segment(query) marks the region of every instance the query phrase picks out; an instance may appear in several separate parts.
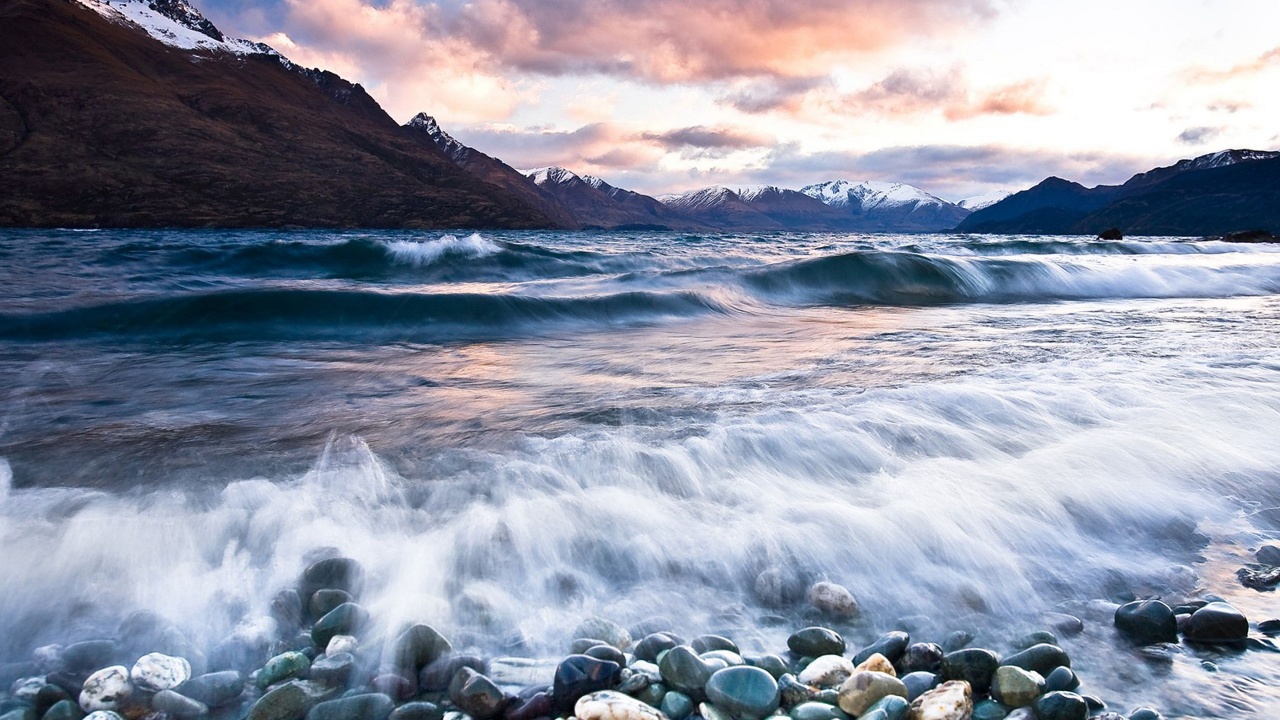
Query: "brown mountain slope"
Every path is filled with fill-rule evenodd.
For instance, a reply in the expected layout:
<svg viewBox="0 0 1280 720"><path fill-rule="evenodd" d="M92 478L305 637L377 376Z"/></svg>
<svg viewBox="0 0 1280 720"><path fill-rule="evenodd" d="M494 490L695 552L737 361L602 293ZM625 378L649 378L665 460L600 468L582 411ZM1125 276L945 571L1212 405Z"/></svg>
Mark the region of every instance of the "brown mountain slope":
<svg viewBox="0 0 1280 720"><path fill-rule="evenodd" d="M244 56L172 48L131 26L113 23L73 0L6 0L0 4L0 226L178 226L549 227L555 224L536 208L460 169L437 149L416 139L382 111L362 89L327 73L290 68L271 55Z"/></svg>

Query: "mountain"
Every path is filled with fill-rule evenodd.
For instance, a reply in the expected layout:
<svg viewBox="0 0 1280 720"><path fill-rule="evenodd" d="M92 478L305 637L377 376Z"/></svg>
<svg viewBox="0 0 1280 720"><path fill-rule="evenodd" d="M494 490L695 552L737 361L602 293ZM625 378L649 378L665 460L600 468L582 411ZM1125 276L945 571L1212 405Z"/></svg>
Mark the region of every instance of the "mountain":
<svg viewBox="0 0 1280 720"><path fill-rule="evenodd" d="M1012 191L998 190L966 198L955 204L958 206L972 212L988 207L1006 198L1012 194Z"/></svg>
<svg viewBox="0 0 1280 720"><path fill-rule="evenodd" d="M183 0L8 0L0 5L0 177L0 226L156 226L556 227L556 221L518 196L463 171L433 143L422 142L417 131L398 126L361 87L328 72L300 68L262 44L228 38Z"/></svg>
<svg viewBox="0 0 1280 720"><path fill-rule="evenodd" d="M563 206L552 194L531 181L518 171L500 160L460 143L441 128L436 119L425 113L420 113L408 122L405 126L436 146L457 165L479 179L503 189L541 212L558 226L565 229L580 229L582 225L570 210Z"/></svg>
<svg viewBox="0 0 1280 720"><path fill-rule="evenodd" d="M818 199L799 191L766 185L732 189L720 186L709 187L679 195L667 195L660 198L667 206L711 227L724 230L786 230L809 231L842 231L852 229L851 218L845 210L827 205Z"/></svg>
<svg viewBox="0 0 1280 720"><path fill-rule="evenodd" d="M870 232L933 232L952 229L969 214L968 210L934 196L914 186L898 183L867 181L855 183L845 180L836 180L803 187L801 192L832 207L845 209L854 218L846 225L851 229Z"/></svg>
<svg viewBox="0 0 1280 720"><path fill-rule="evenodd" d="M554 166L527 171L524 176L534 185L553 198L563 207L567 209L582 227L609 229L670 229L674 230L705 229L702 224L670 209L653 197L614 187L597 178L578 175L564 168Z"/></svg>
<svg viewBox="0 0 1280 720"><path fill-rule="evenodd" d="M1095 234L1113 226L1129 234L1199 235L1267 227L1276 205L1269 192L1271 171L1280 160L1280 153L1248 150L1229 150L1182 161L1133 176L1122 185L1089 187L1054 177L971 214L956 229L963 232L1009 234ZM1238 181L1246 176L1253 185Z"/></svg>
<svg viewBox="0 0 1280 720"><path fill-rule="evenodd" d="M709 227L722 230L754 229L759 230L784 230L784 225L754 208L730 188L716 186L701 189L682 194L664 195L658 198L664 205Z"/></svg>

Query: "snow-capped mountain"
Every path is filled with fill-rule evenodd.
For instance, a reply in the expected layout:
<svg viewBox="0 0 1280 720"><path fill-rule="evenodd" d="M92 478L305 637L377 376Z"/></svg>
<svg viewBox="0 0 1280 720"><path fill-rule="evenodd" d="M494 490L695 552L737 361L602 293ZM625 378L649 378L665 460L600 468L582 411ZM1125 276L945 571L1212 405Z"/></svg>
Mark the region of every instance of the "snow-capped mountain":
<svg viewBox="0 0 1280 720"><path fill-rule="evenodd" d="M563 167L551 166L524 171L525 177L536 186L552 196L571 213L582 227L609 228L663 228L684 230L703 229L701 224L671 209L653 197L616 187L595 176L581 176Z"/></svg>
<svg viewBox="0 0 1280 720"><path fill-rule="evenodd" d="M227 37L195 8L183 0L79 0L81 4L90 8L112 22L137 26L156 39L175 48L216 52L227 52L241 55L278 54L274 49L262 43Z"/></svg>
<svg viewBox="0 0 1280 720"><path fill-rule="evenodd" d="M1171 166L1161 167L1133 176L1121 186L1122 192L1130 192L1136 189L1152 185L1186 172L1224 167L1241 163L1273 159L1280 156L1280 152L1262 151L1243 149L1232 149L1204 155L1189 159L1183 159Z"/></svg>
<svg viewBox="0 0 1280 720"><path fill-rule="evenodd" d="M799 191L831 207L843 209L856 219L854 225L861 231L924 232L952 229L969 214L968 210L907 184L874 181L852 182L841 179L806 186Z"/></svg>
<svg viewBox="0 0 1280 720"><path fill-rule="evenodd" d="M771 185L736 187L713 186L678 195L664 196L660 199L670 207L688 215L707 225L723 229L760 229L829 230L835 231L852 229L852 220L848 213L839 208L832 207L802 192Z"/></svg>
<svg viewBox="0 0 1280 720"><path fill-rule="evenodd" d="M988 207L1010 196L1013 191L1001 190L997 190L966 198L955 204L958 206L972 212Z"/></svg>
<svg viewBox="0 0 1280 720"><path fill-rule="evenodd" d="M420 112L407 123L406 127L417 129L429 135L445 154L457 161L471 149L457 141L442 128L433 116Z"/></svg>

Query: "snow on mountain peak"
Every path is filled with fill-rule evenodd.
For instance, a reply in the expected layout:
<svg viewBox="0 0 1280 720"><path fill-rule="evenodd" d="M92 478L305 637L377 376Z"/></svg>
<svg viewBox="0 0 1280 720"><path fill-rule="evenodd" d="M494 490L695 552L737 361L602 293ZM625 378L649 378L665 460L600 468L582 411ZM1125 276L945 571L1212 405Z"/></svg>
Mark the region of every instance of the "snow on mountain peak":
<svg viewBox="0 0 1280 720"><path fill-rule="evenodd" d="M458 154L467 150L466 146L457 141L442 128L434 117L425 113L419 113L407 123L406 127L418 129L428 134L445 153L456 159Z"/></svg>
<svg viewBox="0 0 1280 720"><path fill-rule="evenodd" d="M183 0L78 0L81 4L113 22L137 26L152 37L166 44L179 49L230 53L244 55L278 54L275 50L262 43L226 37L195 8Z"/></svg>
<svg viewBox="0 0 1280 720"><path fill-rule="evenodd" d="M545 167L522 171L524 175L537 185L558 184L565 184L576 180L582 182L582 178L571 171L559 166L549 166Z"/></svg>
<svg viewBox="0 0 1280 720"><path fill-rule="evenodd" d="M863 209L896 207L914 204L948 205L951 204L914 186L901 183L869 181L852 182L842 179L807 186L800 191L833 207L846 207L858 203Z"/></svg>
<svg viewBox="0 0 1280 720"><path fill-rule="evenodd" d="M1010 196L1013 191L1003 190L996 190L963 199L956 204L960 207L973 212L990 206Z"/></svg>

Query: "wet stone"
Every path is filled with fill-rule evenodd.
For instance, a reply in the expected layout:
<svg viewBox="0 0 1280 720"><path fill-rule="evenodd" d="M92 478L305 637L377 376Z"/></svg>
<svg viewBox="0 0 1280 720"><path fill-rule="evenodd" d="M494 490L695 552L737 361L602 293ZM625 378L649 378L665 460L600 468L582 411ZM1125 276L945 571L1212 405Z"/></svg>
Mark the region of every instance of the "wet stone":
<svg viewBox="0 0 1280 720"><path fill-rule="evenodd" d="M373 678L372 687L379 693L385 694L399 701L405 701L414 697L418 691L416 677L407 677L399 672L391 671L378 674Z"/></svg>
<svg viewBox="0 0 1280 720"><path fill-rule="evenodd" d="M823 581L812 585L807 592L806 598L810 605L823 615L836 620L848 621L857 618L860 613L858 604L853 593L843 586L835 583Z"/></svg>
<svg viewBox="0 0 1280 720"><path fill-rule="evenodd" d="M1148 645L1161 642L1177 642L1177 622L1173 610L1166 604L1158 600L1142 600L1128 603L1118 608L1113 619L1117 631L1124 637L1137 645Z"/></svg>
<svg viewBox="0 0 1280 720"><path fill-rule="evenodd" d="M1070 667L1071 662L1067 653L1061 648L1055 645L1041 643L1004 658L1002 664L1036 672L1047 677L1056 667Z"/></svg>
<svg viewBox="0 0 1280 720"><path fill-rule="evenodd" d="M921 696L911 703L908 717L912 720L969 720L972 716L973 706L971 685L963 681L949 681Z"/></svg>
<svg viewBox="0 0 1280 720"><path fill-rule="evenodd" d="M1147 707L1142 707L1134 710L1129 716L1129 720L1165 720L1164 716L1155 709Z"/></svg>
<svg viewBox="0 0 1280 720"><path fill-rule="evenodd" d="M598 617L592 617L580 624L574 632L574 637L581 638L593 638L615 647L619 650L624 652L632 646L632 638L628 630L614 622Z"/></svg>
<svg viewBox="0 0 1280 720"><path fill-rule="evenodd" d="M308 604L309 617L318 618L322 617L340 605L354 601L354 597L344 590L332 588L323 588L316 591L311 597Z"/></svg>
<svg viewBox="0 0 1280 720"><path fill-rule="evenodd" d="M347 592L354 597L358 596L360 588L363 583L364 573L359 563L352 558L334 557L321 560L310 565L303 571L298 590L301 600L308 605L313 594L322 589L334 589Z"/></svg>
<svg viewBox="0 0 1280 720"><path fill-rule="evenodd" d="M883 635L870 645L860 651L853 656L854 665L860 664L874 654L878 653L885 656L890 662L895 664L901 659L910 643L910 637L908 633L900 631L892 631Z"/></svg>
<svg viewBox="0 0 1280 720"><path fill-rule="evenodd" d="M780 693L776 680L767 672L762 669L743 665L719 670L712 675L706 686L706 696L711 703L737 717L752 720L762 720L779 707Z"/></svg>
<svg viewBox="0 0 1280 720"><path fill-rule="evenodd" d="M782 705L790 707L809 701L815 700L818 693L813 688L798 681L796 677L790 674L785 674L778 679L779 688L782 698Z"/></svg>
<svg viewBox="0 0 1280 720"><path fill-rule="evenodd" d="M325 694L313 687L302 682L293 681L279 685L262 695L249 709L247 720L302 720L314 705L328 698Z"/></svg>
<svg viewBox="0 0 1280 720"><path fill-rule="evenodd" d="M682 693L675 691L669 691L663 698L660 707L662 713L672 720L682 720L692 715L694 708L694 703L690 697Z"/></svg>
<svg viewBox="0 0 1280 720"><path fill-rule="evenodd" d="M175 688L191 678L191 664L184 658L171 656L158 653L150 653L139 658L131 670L130 675L133 685L143 690L153 692Z"/></svg>
<svg viewBox="0 0 1280 720"><path fill-rule="evenodd" d="M695 700L700 700L705 686L714 670L688 646L681 645L667 651L660 661L659 666L664 682L671 688L686 694Z"/></svg>
<svg viewBox="0 0 1280 720"><path fill-rule="evenodd" d="M199 676L182 685L178 690L185 696L198 701L210 707L219 707L227 704L240 697L245 687L245 679L239 671L229 670Z"/></svg>
<svg viewBox="0 0 1280 720"><path fill-rule="evenodd" d="M533 720L544 717L549 717L555 714L555 702L550 692L535 692L527 697L520 696L516 702L507 708L503 714L504 720Z"/></svg>
<svg viewBox="0 0 1280 720"><path fill-rule="evenodd" d="M824 655L813 660L800 672L797 678L801 683L817 687L833 687L839 685L855 671L855 665L848 659L839 655Z"/></svg>
<svg viewBox="0 0 1280 720"><path fill-rule="evenodd" d="M744 660L749 665L763 669L776 679L787 673L789 669L786 662L779 656L770 654L766 655L744 656Z"/></svg>
<svg viewBox="0 0 1280 720"><path fill-rule="evenodd" d="M571 655L560 662L556 670L553 683L553 700L557 708L566 711L570 710L581 697L591 693L612 688L618 684L622 667L617 663L584 655Z"/></svg>
<svg viewBox="0 0 1280 720"><path fill-rule="evenodd" d="M872 705L860 716L859 720L905 720L909 712L910 705L907 700L899 696L890 695L883 698Z"/></svg>
<svg viewBox="0 0 1280 720"><path fill-rule="evenodd" d="M1087 704L1080 695L1068 692L1053 692L1046 694L1038 699L1033 706L1037 720L1087 720L1089 712Z"/></svg>
<svg viewBox="0 0 1280 720"><path fill-rule="evenodd" d="M1000 703L993 700L984 700L975 704L973 711L971 716L972 720L1005 720L1008 716L1010 710Z"/></svg>
<svg viewBox="0 0 1280 720"><path fill-rule="evenodd" d="M1066 691L1076 691L1082 683L1071 669L1067 667L1058 667L1045 677L1045 692Z"/></svg>
<svg viewBox="0 0 1280 720"><path fill-rule="evenodd" d="M1193 613L1184 628L1183 633L1188 641L1213 644L1242 642L1247 638L1249 629L1248 622L1245 616L1232 606L1224 602L1211 602Z"/></svg>
<svg viewBox="0 0 1280 720"><path fill-rule="evenodd" d="M117 642L108 639L84 641L70 644L63 648L60 659L65 670L74 671L90 672L111 664L117 653Z"/></svg>
<svg viewBox="0 0 1280 720"><path fill-rule="evenodd" d="M269 659L258 674L257 685L264 689L270 686L288 679L301 679L307 677L311 664L307 656L299 652L287 652Z"/></svg>
<svg viewBox="0 0 1280 720"><path fill-rule="evenodd" d="M405 630L397 639L395 660L398 667L411 669L415 674L424 667L434 662L452 651L451 642L433 628L423 624L416 624Z"/></svg>
<svg viewBox="0 0 1280 720"><path fill-rule="evenodd" d="M979 648L971 648L958 651L945 655L941 667L941 677L947 681L963 681L969 684L973 692L984 694L989 691L992 679L1000 663L999 657L993 652Z"/></svg>
<svg viewBox="0 0 1280 720"><path fill-rule="evenodd" d="M440 692L446 690L455 674L462 668L469 668L481 674L487 673L486 664L483 659L473 655L454 655L439 659L425 667L419 675L419 690L423 692Z"/></svg>
<svg viewBox="0 0 1280 720"><path fill-rule="evenodd" d="M438 705L428 702L409 702L395 709L389 716L389 720L443 720L444 714Z"/></svg>
<svg viewBox="0 0 1280 720"><path fill-rule="evenodd" d="M634 654L638 659L656 663L659 653L669 650L680 644L678 637L662 632L646 635L635 647Z"/></svg>
<svg viewBox="0 0 1280 720"><path fill-rule="evenodd" d="M366 693L318 703L307 713L306 720L386 720L395 708L394 700L386 695L378 693Z"/></svg>
<svg viewBox="0 0 1280 720"><path fill-rule="evenodd" d="M900 661L904 673L909 673L919 671L935 672L940 668L944 652L940 645L933 643L915 643L907 647Z"/></svg>
<svg viewBox="0 0 1280 720"><path fill-rule="evenodd" d="M792 720L848 720L850 716L835 706L826 703L809 701L798 705L791 709L789 715Z"/></svg>
<svg viewBox="0 0 1280 720"><path fill-rule="evenodd" d="M85 716L84 711L74 702L70 700L65 700L57 702L47 710L40 720L82 720Z"/></svg>
<svg viewBox="0 0 1280 720"><path fill-rule="evenodd" d="M355 666L355 660L353 656L347 653L338 653L320 658L311 664L309 674L310 678L320 683L333 687L345 687L350 679Z"/></svg>
<svg viewBox="0 0 1280 720"><path fill-rule="evenodd" d="M916 671L918 672L908 673L900 678L908 690L908 699L912 701L935 687L940 683L941 679L937 674L923 671Z"/></svg>
<svg viewBox="0 0 1280 720"><path fill-rule="evenodd" d="M1036 631L1019 638L1015 645L1021 649L1025 649L1039 644L1057 645L1058 641L1056 637L1052 632L1046 631Z"/></svg>
<svg viewBox="0 0 1280 720"><path fill-rule="evenodd" d="M510 701L493 681L469 668L463 668L455 676L451 682L448 693L453 704L476 720L490 720L501 714Z"/></svg>
<svg viewBox="0 0 1280 720"><path fill-rule="evenodd" d="M585 696L578 700L573 709L573 715L579 720L664 720L656 709L623 694L611 691L602 691Z"/></svg>
<svg viewBox="0 0 1280 720"><path fill-rule="evenodd" d="M882 673L870 671L862 671L852 674L841 686L839 692L839 707L847 713L855 717L859 716L875 703L887 696L896 695L906 699L908 694L906 686L896 677Z"/></svg>
<svg viewBox="0 0 1280 720"><path fill-rule="evenodd" d="M596 659L613 662L622 667L626 667L626 657L624 653L611 645L601 644L586 649L582 654Z"/></svg>
<svg viewBox="0 0 1280 720"><path fill-rule="evenodd" d="M326 647L334 635L355 635L367 624L369 617L367 610L355 603L344 603L331 611L318 620L312 628L311 637L316 647Z"/></svg>
<svg viewBox="0 0 1280 720"><path fill-rule="evenodd" d="M111 666L95 672L88 677L78 698L80 706L87 712L102 710L115 710L120 702L129 695L132 689L129 680L129 672L122 666Z"/></svg>
<svg viewBox="0 0 1280 720"><path fill-rule="evenodd" d="M791 635L787 641L788 648L798 656L817 657L825 655L843 655L846 645L842 637L834 631L829 629L815 626L803 629Z"/></svg>
<svg viewBox="0 0 1280 720"><path fill-rule="evenodd" d="M968 646L975 638L973 634L969 632L961 630L957 630L948 634L941 645L942 645L944 652L954 652Z"/></svg>
<svg viewBox="0 0 1280 720"><path fill-rule="evenodd" d="M991 685L991 696L1002 704L1011 708L1029 707L1045 691L1046 681L1039 673L1011 665L1005 665L997 669Z"/></svg>
<svg viewBox="0 0 1280 720"><path fill-rule="evenodd" d="M707 634L696 637L688 643L696 652L701 655L709 652L718 651L728 651L737 654L740 652L736 643L725 637L712 634Z"/></svg>
<svg viewBox="0 0 1280 720"><path fill-rule="evenodd" d="M187 697L171 690L162 690L154 695L151 699L150 705L153 710L184 720L193 720L207 716L209 711L206 705L196 700Z"/></svg>

